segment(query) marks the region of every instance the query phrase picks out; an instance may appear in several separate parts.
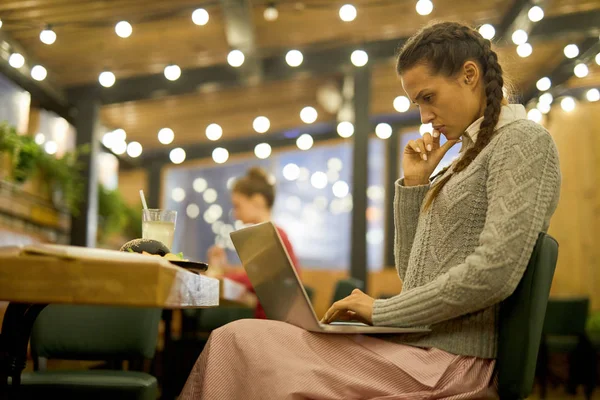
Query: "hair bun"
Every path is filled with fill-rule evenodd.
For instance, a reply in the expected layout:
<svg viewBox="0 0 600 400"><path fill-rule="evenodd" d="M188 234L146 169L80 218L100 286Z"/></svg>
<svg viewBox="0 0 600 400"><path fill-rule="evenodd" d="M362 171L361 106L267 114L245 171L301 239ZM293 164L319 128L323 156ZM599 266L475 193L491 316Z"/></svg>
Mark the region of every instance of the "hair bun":
<svg viewBox="0 0 600 400"><path fill-rule="evenodd" d="M256 181L260 181L266 183L266 184L270 184L269 179L269 177L266 171L260 167L252 167L247 171L246 176L250 179Z"/></svg>

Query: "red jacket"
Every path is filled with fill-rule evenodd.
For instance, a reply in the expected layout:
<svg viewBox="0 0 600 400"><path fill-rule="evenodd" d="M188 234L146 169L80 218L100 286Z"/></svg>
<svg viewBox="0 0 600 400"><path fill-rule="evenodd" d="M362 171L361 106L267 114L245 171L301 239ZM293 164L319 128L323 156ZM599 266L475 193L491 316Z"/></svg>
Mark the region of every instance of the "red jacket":
<svg viewBox="0 0 600 400"><path fill-rule="evenodd" d="M277 226L277 229L282 241L299 276L301 273L297 259L293 250L293 248L288 238L286 233L281 228ZM224 276L235 281L244 285L250 292L255 293L255 291L245 271L237 272L226 273ZM264 310L260 302L258 302L255 311L255 318L263 319L267 318Z"/></svg>

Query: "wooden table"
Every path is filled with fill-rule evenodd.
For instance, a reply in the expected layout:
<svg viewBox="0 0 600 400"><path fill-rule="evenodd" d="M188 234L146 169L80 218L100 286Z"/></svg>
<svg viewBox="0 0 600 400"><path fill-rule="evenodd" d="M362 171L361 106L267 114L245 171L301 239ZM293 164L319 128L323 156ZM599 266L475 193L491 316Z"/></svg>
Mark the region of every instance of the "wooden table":
<svg viewBox="0 0 600 400"><path fill-rule="evenodd" d="M62 304L153 307L171 309L213 307L219 305L219 280L190 272L174 265L162 258L108 250L68 246L46 245L34 245L21 247L0 247L0 301L10 301L5 314L0 335L0 398L3 390L7 390L8 376L12 378L13 389L20 385L20 375L25 366L30 333L36 318L47 304Z"/></svg>

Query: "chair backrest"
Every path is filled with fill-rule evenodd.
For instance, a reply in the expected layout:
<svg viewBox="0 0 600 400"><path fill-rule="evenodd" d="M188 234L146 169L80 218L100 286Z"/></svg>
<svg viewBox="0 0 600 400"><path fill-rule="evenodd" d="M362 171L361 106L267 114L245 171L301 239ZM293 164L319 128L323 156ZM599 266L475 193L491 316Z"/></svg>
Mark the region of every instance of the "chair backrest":
<svg viewBox="0 0 600 400"><path fill-rule="evenodd" d="M556 265L558 253L558 243L551 236L540 232L525 272L519 284L513 294L500 304L498 351L496 365L498 376L498 390L501 399L523 399L529 396L532 390L537 359L550 289Z"/></svg>
<svg viewBox="0 0 600 400"><path fill-rule="evenodd" d="M34 325L31 338L32 353L37 357L71 360L98 360L153 359L158 336L159 326L162 310L154 308L138 308L93 306L49 305L39 315Z"/></svg>
<svg viewBox="0 0 600 400"><path fill-rule="evenodd" d="M359 289L364 291L364 282L358 279L354 278L348 278L346 279L342 279L337 281L333 298L332 303L340 300L350 295L354 289Z"/></svg>
<svg viewBox="0 0 600 400"><path fill-rule="evenodd" d="M589 298L584 297L580 298L551 299L548 303L544 323L543 333L550 335L585 335L585 329L589 311Z"/></svg>

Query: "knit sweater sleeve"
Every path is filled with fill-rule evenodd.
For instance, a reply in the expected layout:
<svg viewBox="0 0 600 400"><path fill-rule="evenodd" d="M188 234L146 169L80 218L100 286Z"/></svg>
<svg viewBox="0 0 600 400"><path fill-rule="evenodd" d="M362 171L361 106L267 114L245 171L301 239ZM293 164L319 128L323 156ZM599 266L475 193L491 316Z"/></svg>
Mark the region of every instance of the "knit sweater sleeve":
<svg viewBox="0 0 600 400"><path fill-rule="evenodd" d="M484 227L475 250L461 263L452 267L432 281L389 299L375 301L372 318L375 325L410 326L431 325L486 308L507 298L515 289L523 275L539 233L544 229L545 218L554 211L561 178L556 148L549 134L539 127L524 124L498 137L487 162L488 173L486 185L488 205Z"/></svg>
<svg viewBox="0 0 600 400"><path fill-rule="evenodd" d="M404 280L409 258L417 228L421 205L429 189L430 185L411 186L411 187L404 186L404 179L399 179L395 185L394 210L394 224L395 228L394 245L394 251L395 263L400 279Z"/></svg>

